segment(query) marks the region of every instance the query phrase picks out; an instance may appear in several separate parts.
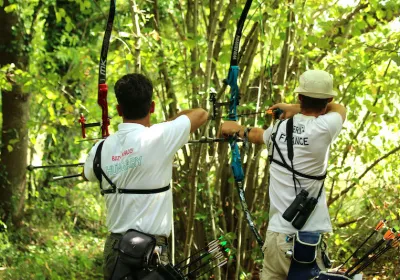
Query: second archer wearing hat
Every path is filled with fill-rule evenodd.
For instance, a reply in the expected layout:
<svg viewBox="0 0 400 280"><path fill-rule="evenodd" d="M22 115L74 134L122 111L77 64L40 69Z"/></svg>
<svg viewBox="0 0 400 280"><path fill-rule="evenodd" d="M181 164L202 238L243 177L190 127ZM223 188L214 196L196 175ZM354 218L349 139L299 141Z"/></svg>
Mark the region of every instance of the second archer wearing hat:
<svg viewBox="0 0 400 280"><path fill-rule="evenodd" d="M263 247L264 259L261 279L310 279L318 275L319 270L324 270L328 264L327 260L323 261L324 250L321 250L322 233L331 232L332 228L325 196L324 181L328 164L330 146L341 130L346 117L346 109L341 105L333 103L333 98L337 95L333 88L333 81L329 73L321 70L308 70L300 76L299 85L294 91L298 94L299 104L276 104L269 109L283 109L279 122L267 129L244 127L233 121L227 121L222 125L221 132L225 135L232 135L238 132L240 137L247 137L250 142L257 144L267 144L269 149L270 171L269 193L270 201L269 219L265 242Z"/></svg>

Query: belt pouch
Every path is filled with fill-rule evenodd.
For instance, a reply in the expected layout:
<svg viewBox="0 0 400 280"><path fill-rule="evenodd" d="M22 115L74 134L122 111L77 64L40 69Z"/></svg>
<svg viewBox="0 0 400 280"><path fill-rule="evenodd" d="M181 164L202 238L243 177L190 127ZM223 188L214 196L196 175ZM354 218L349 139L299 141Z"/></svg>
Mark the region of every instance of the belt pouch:
<svg viewBox="0 0 400 280"><path fill-rule="evenodd" d="M155 236L138 231L133 229L129 229L122 237L120 241L118 246L119 256L119 260L127 265L131 268L147 268L151 260L156 244L156 240Z"/></svg>
<svg viewBox="0 0 400 280"><path fill-rule="evenodd" d="M298 231L294 239L293 254L293 260L299 263L307 264L312 263L316 260L317 256L318 245L320 244L321 240L321 233L313 232L302 231Z"/></svg>

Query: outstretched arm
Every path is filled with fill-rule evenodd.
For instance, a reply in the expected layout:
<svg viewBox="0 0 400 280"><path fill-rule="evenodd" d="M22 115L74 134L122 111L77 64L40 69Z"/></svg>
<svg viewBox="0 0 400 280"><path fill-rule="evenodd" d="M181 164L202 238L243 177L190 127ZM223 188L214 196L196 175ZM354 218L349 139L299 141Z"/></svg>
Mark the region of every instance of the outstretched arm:
<svg viewBox="0 0 400 280"><path fill-rule="evenodd" d="M290 118L295 115L299 113L300 113L300 104L290 104L282 103L278 103L268 108L271 110L280 109L284 112L280 115L279 119L286 119Z"/></svg>
<svg viewBox="0 0 400 280"><path fill-rule="evenodd" d="M226 121L222 124L221 129L221 134L225 136L229 136L233 135L237 133L240 138L244 138L244 132L246 128L245 126L240 126L237 122L233 121ZM259 128L255 128L253 127L248 133L248 141L255 144L262 144L264 143L263 139L264 129Z"/></svg>
<svg viewBox="0 0 400 280"><path fill-rule="evenodd" d="M188 117L191 123L191 128L190 132L192 133L196 131L199 127L206 123L208 118L208 112L201 108L194 108L196 109L191 109L182 111L177 114L177 115L170 119L170 121L175 119L180 116L185 115Z"/></svg>
<svg viewBox="0 0 400 280"><path fill-rule="evenodd" d="M346 118L346 108L343 106L339 104L335 103L332 102L327 105L327 108L326 113L331 112L336 112L340 114L342 118L343 124Z"/></svg>

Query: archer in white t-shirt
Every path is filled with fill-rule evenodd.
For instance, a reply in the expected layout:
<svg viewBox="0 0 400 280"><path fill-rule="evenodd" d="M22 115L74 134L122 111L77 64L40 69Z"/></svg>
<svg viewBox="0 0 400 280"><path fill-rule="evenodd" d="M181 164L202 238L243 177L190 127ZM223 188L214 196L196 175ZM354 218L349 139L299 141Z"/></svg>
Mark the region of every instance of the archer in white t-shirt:
<svg viewBox="0 0 400 280"><path fill-rule="evenodd" d="M105 141L97 143L91 150L84 165L84 174L86 179L90 181L98 181L93 165L97 149L101 144L101 169L105 172L101 176L101 187L106 203L107 213L106 224L110 233L106 241L104 252L104 279L110 279L113 272L118 254L114 249L115 245L121 238L122 234L131 229L157 236L157 245L164 246L171 231L172 215L172 191L169 185L172 178L172 166L175 153L188 142L189 134L195 131L207 121L208 113L200 108L183 111L168 121L152 125L150 121L150 115L154 112L155 104L152 98L153 88L151 81L141 74L128 74L119 79L115 85L115 92L118 102L117 109L119 114L123 119L123 123L119 124L117 133L109 136ZM147 271L134 271L134 279L144 277ZM164 250L161 256L163 263L168 262L168 252ZM108 179L116 186L113 188ZM136 191L144 193L127 193Z"/></svg>
<svg viewBox="0 0 400 280"><path fill-rule="evenodd" d="M323 180L316 180L297 176L293 177L292 171L282 165L275 163L283 161L276 149L281 151L284 161L289 164L286 129L289 118L293 118L293 135L292 139L294 156L293 161L293 169L298 172L315 177L323 177L326 172L329 158L329 149L331 144L339 134L346 116L346 109L341 105L332 103L333 97L337 95L333 90L333 80L327 72L319 70L308 70L300 78L300 86L294 91L299 93L299 104L277 104L271 107L272 111L280 108L283 112L280 117L282 123L264 130L260 128L246 128L235 122L226 122L222 125L221 132L225 135L232 135L238 132L240 137L247 137L250 142L257 144L265 144L269 146L271 154L273 136L277 145L274 150L270 167L270 182L269 187L270 205L268 229L263 249L264 253L263 269L261 278L266 280L275 279L287 279L290 263L290 258L285 257L285 253L291 248L292 244L287 237L298 231L289 221L285 220L282 216L295 199L296 195L294 180L296 180L297 194L302 189L306 190L310 197L317 198L320 188L322 192L315 208L301 230L313 232L331 232L332 230L324 189L322 185ZM325 269L319 253L317 263L320 269Z"/></svg>

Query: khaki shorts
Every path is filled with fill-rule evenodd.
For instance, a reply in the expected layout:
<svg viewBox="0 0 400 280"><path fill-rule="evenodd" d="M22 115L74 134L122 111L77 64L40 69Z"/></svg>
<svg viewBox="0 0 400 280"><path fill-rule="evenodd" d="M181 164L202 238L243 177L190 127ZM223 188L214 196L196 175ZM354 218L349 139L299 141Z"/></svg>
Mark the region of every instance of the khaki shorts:
<svg viewBox="0 0 400 280"><path fill-rule="evenodd" d="M292 248L293 244L292 240L288 242L286 240L287 234L278 233L270 231L267 231L266 239L262 249L264 253L263 268L262 267L261 278L263 280L286 280L288 275L291 259L287 258L285 254L288 250ZM322 270L326 269L323 263L321 255L321 250L320 245L318 249L317 259L316 259L318 267Z"/></svg>
<svg viewBox="0 0 400 280"><path fill-rule="evenodd" d="M122 237L122 234L118 234L110 233L106 240L105 244L103 257L104 257L103 267L104 279L108 280L111 278L116 260L118 256L118 251L113 248ZM169 249L164 249L160 256L160 262L164 265L169 264L169 259L168 250ZM166 248L167 243L167 239L164 237L156 236L156 241L158 246L162 246Z"/></svg>

